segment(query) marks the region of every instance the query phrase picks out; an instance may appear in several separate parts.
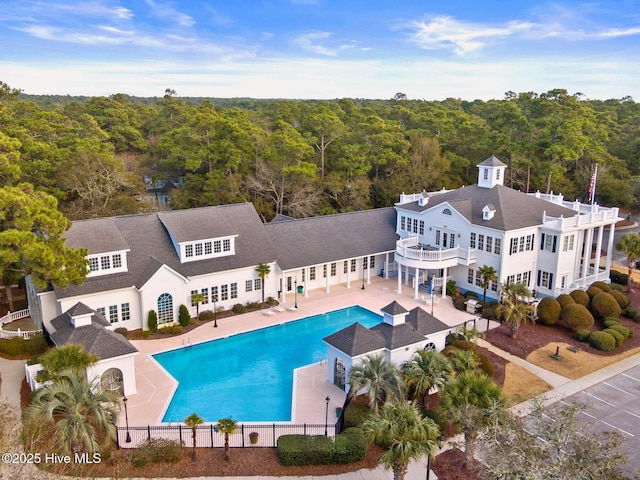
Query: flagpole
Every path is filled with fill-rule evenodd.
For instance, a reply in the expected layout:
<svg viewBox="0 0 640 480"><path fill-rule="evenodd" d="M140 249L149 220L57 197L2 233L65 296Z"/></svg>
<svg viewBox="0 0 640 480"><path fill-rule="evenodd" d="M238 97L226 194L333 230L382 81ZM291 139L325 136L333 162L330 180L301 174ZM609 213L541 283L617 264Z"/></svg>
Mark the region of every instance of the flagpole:
<svg viewBox="0 0 640 480"><path fill-rule="evenodd" d="M598 166L596 163L595 167L591 182L590 192L589 193L590 199L590 203L592 206L595 202L595 197L597 180Z"/></svg>

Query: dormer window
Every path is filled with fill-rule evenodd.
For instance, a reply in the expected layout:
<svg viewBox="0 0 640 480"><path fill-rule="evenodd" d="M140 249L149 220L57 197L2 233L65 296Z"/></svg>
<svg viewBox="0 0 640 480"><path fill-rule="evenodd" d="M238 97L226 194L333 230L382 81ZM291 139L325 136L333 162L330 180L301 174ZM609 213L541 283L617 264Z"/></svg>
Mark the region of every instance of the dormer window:
<svg viewBox="0 0 640 480"><path fill-rule="evenodd" d="M213 239L192 242L181 244L182 260L184 262L202 260L208 258L212 258L235 254L235 251L233 237L229 238Z"/></svg>
<svg viewBox="0 0 640 480"><path fill-rule="evenodd" d="M126 257L126 252L120 252L118 253L104 253L96 255L91 255L88 257L89 267L89 277L121 272L127 272Z"/></svg>

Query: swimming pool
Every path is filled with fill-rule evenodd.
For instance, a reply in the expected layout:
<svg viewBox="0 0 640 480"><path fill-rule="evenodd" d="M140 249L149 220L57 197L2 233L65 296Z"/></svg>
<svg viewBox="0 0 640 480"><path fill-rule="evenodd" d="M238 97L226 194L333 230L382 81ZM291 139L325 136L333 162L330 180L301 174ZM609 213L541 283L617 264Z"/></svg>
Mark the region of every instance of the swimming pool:
<svg viewBox="0 0 640 480"><path fill-rule="evenodd" d="M239 422L291 421L293 370L302 366L318 362L326 358L326 344L322 343L323 338L356 322L368 327L381 323L382 317L362 307L354 306L282 324L159 354L152 356L180 383L163 418L163 422L180 421L195 411L208 422L214 422L221 418L231 416Z"/></svg>

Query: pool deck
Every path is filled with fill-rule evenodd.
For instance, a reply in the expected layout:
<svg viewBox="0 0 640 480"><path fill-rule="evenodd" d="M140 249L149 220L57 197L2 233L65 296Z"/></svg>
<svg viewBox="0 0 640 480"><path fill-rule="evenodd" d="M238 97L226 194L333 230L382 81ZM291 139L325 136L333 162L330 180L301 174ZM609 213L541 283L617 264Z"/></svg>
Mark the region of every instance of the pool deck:
<svg viewBox="0 0 640 480"><path fill-rule="evenodd" d="M177 385L176 381L150 356L156 353L208 341L287 322L322 313L355 305L359 305L379 314L380 309L395 300L409 311L418 305L430 313L431 305L413 298L413 289L404 285L402 293L393 293L397 286L397 278L385 279L374 277L364 290L358 285L347 289L345 284L332 286L329 294L322 289L310 290L308 296L297 295L298 310L292 311L287 310L268 316L260 311L239 315L218 320L218 328L214 328L212 321L183 335L157 340L139 340L131 342L140 352L135 359L137 393L128 396L128 416L130 426L160 425L162 417ZM325 423L326 397L330 397L329 411L335 416L335 408L343 405L346 393L327 381L327 361L298 369L294 381L293 423ZM433 305L433 314L443 323L454 326L475 318L472 314L456 310L450 299L442 299ZM287 303L282 305L288 307L294 305L294 295L288 294ZM119 424L124 426L124 415L120 415ZM194 365L194 375L197 375L198 366ZM218 419L204 419L208 422L214 422ZM487 326L483 319L480 325ZM250 353L246 361L251 361Z"/></svg>

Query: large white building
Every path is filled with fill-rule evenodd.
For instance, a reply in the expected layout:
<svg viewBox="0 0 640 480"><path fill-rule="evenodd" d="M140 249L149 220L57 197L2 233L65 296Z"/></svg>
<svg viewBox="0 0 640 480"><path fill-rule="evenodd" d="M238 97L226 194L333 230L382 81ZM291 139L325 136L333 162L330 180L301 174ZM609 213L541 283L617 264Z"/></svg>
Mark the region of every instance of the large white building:
<svg viewBox="0 0 640 480"><path fill-rule="evenodd" d="M294 289L301 285L305 296L310 289L364 288L373 275L398 276L398 291L403 283L411 285L417 299L423 286L432 279L438 289L452 278L461 289L483 292L477 268L491 265L498 273L498 279L489 286L495 297L500 283L523 282L542 296L584 287L596 280L608 280L613 246L614 225L618 219L618 209L563 201L562 195L528 195L502 186L506 166L493 156L479 164L478 184L455 190L402 196L395 207L300 219L279 216L264 225L251 203L77 221L66 234L67 246L88 248L90 272L84 284L38 291L28 283L29 304L34 321L51 329L51 321L80 302L103 315L115 327L145 330L149 310L157 311L159 326L177 322L179 305L185 304L194 316L197 308L191 301L192 293L203 293L205 300L199 309L230 308L235 304L260 301L262 284L255 267L260 263L268 264L272 270L265 280L265 295L278 298L281 302L292 303Z"/></svg>

